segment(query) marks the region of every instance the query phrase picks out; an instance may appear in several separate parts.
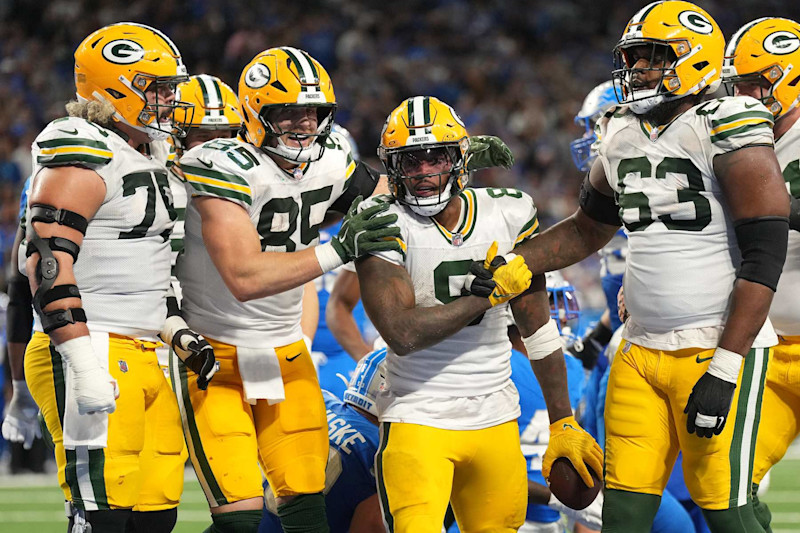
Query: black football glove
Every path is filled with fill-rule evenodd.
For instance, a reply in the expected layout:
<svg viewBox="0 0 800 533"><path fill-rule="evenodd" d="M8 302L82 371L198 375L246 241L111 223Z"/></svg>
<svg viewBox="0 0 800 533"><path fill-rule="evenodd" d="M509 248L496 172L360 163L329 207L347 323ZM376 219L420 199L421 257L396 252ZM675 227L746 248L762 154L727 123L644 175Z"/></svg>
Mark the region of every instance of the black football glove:
<svg viewBox="0 0 800 533"><path fill-rule="evenodd" d="M215 355L212 347L204 337L187 328L177 330L172 339L172 347L185 366L197 374L197 385L200 390L206 390L210 381L217 370Z"/></svg>
<svg viewBox="0 0 800 533"><path fill-rule="evenodd" d="M687 429L690 434L695 433L700 437L710 438L721 433L725 425L732 401L736 385L705 372L696 383L691 393L684 411L687 415Z"/></svg>

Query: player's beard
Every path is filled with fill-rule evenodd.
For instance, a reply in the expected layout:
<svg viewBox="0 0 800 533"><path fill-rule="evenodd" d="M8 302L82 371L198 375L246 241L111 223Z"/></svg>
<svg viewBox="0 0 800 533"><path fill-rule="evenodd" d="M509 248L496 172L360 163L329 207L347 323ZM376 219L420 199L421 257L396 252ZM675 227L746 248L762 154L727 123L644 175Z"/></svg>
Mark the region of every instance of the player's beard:
<svg viewBox="0 0 800 533"><path fill-rule="evenodd" d="M667 101L654 107L654 108L643 114L639 117L654 126L661 126L668 123L681 113L693 107L705 99L705 90L699 94L695 95L689 95L685 97ZM679 112L682 107L685 109Z"/></svg>

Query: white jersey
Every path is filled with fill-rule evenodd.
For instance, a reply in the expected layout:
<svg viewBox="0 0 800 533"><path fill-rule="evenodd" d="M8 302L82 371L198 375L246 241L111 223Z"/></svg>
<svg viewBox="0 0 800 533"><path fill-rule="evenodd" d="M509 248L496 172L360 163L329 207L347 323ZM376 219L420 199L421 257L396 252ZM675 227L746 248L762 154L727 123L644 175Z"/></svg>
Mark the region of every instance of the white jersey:
<svg viewBox="0 0 800 533"><path fill-rule="evenodd" d="M207 196L230 201L244 208L261 238L262 251L291 252L315 246L319 240L319 228L328 210L346 211L349 205L338 205L349 196L342 193L358 185L351 180L356 167L347 142L338 134L334 133L329 136L322 159L298 169L299 179L289 176L266 153L239 139L214 139L190 150L181 156L180 165L187 183L187 191L192 197ZM283 346L302 339L300 326L303 286L279 294L246 302L239 302L228 289L208 254L203 241L200 213L190 201L186 212L184 250L178 262L177 272L183 291L182 313L188 324L199 333L226 343L244 347ZM368 197L372 190L363 192Z"/></svg>
<svg viewBox="0 0 800 533"><path fill-rule="evenodd" d="M606 114L597 124L602 130L599 154L608 182L618 198L621 218L628 232L629 249L624 280L626 306L632 317L626 324L625 339L653 349L674 350L690 347L716 348L727 317L730 296L741 259L732 222L713 168L713 157L749 146L773 146L772 116L760 102L747 96L708 100L688 110L665 126L653 128L626 108L618 108ZM777 340L768 319L752 346L761 347L773 345Z"/></svg>
<svg viewBox="0 0 800 533"><path fill-rule="evenodd" d="M172 275L171 281L176 291L180 292L180 286L176 274L176 267L178 257L183 250L185 231L184 227L185 223L185 216L188 199L185 180L178 169L171 165L170 171L168 175L174 208L177 216L173 230L170 237Z"/></svg>
<svg viewBox="0 0 800 533"><path fill-rule="evenodd" d="M403 356L398 356L389 348L387 352L386 394L379 399L382 421L404 421L451 429L475 429L480 426L487 427L519 417L518 397L511 381L510 352L511 346L507 333L507 304L501 304L487 311L462 330L432 346ZM449 231L432 218L420 216L399 203L392 203L388 212L397 214L403 252L383 252L376 255L382 259L404 267L413 281L416 307L436 307L460 298L465 277L473 261L484 259L492 242L497 241L499 255L510 252L515 246L538 232L537 211L530 197L517 189L467 189L461 193L462 205L461 219L455 231ZM479 408L477 427L469 422L470 403L478 407L485 400L490 403ZM448 407L448 399L467 404ZM370 202L385 201L387 197L380 197ZM499 392L499 397L492 399L491 395Z"/></svg>
<svg viewBox="0 0 800 533"><path fill-rule="evenodd" d="M165 141L146 144L147 155L135 150L117 133L80 118L68 117L53 121L39 134L32 146L34 181L41 168L71 165L85 167L94 171L103 179L106 189L105 199L89 223L74 270L90 329L139 338L153 339L161 331L166 315L166 298L170 275L170 234L177 216L172 204L166 165L169 149ZM41 324L36 316L35 330L41 331Z"/></svg>
<svg viewBox="0 0 800 533"><path fill-rule="evenodd" d="M798 296L800 292L800 234L796 231L789 231L787 256L770 310L769 316L777 333L786 336L800 336L800 300ZM800 197L800 119L775 142L775 150L789 193L794 197Z"/></svg>

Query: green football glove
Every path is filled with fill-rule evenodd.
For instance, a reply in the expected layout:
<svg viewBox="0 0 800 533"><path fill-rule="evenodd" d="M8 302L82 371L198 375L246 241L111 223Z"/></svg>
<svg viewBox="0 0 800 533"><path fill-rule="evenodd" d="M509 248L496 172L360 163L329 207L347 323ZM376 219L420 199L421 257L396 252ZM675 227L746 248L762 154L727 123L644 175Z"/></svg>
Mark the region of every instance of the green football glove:
<svg viewBox="0 0 800 533"><path fill-rule="evenodd" d="M470 146L467 152L467 170L472 171L492 167L502 167L508 170L514 163L514 157L512 152L502 139L495 136L479 135L469 137Z"/></svg>
<svg viewBox="0 0 800 533"><path fill-rule="evenodd" d="M358 207L363 200L363 196L358 196L352 203L343 221L337 236L331 240L331 245L344 263L349 262L370 253L389 251L401 251L400 228L393 224L397 221L397 214L376 216L389 208L390 203L380 203L367 208L359 212Z"/></svg>

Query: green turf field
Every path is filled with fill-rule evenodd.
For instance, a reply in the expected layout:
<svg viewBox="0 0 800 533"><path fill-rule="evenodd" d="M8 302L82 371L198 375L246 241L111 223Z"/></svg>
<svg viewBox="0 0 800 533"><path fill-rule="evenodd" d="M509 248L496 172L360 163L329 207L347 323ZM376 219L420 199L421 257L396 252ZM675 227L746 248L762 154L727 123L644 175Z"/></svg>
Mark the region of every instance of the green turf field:
<svg viewBox="0 0 800 533"><path fill-rule="evenodd" d="M7 533L64 533L66 529L66 520L64 516L61 491L55 486L54 479L37 476L24 476L20 477L0 476L0 531ZM800 533L800 453L794 453L773 469L770 489L764 499L769 504L773 514L773 533ZM178 523L174 531L178 533L201 533L210 523L206 501L196 480L188 478L179 511Z"/></svg>

